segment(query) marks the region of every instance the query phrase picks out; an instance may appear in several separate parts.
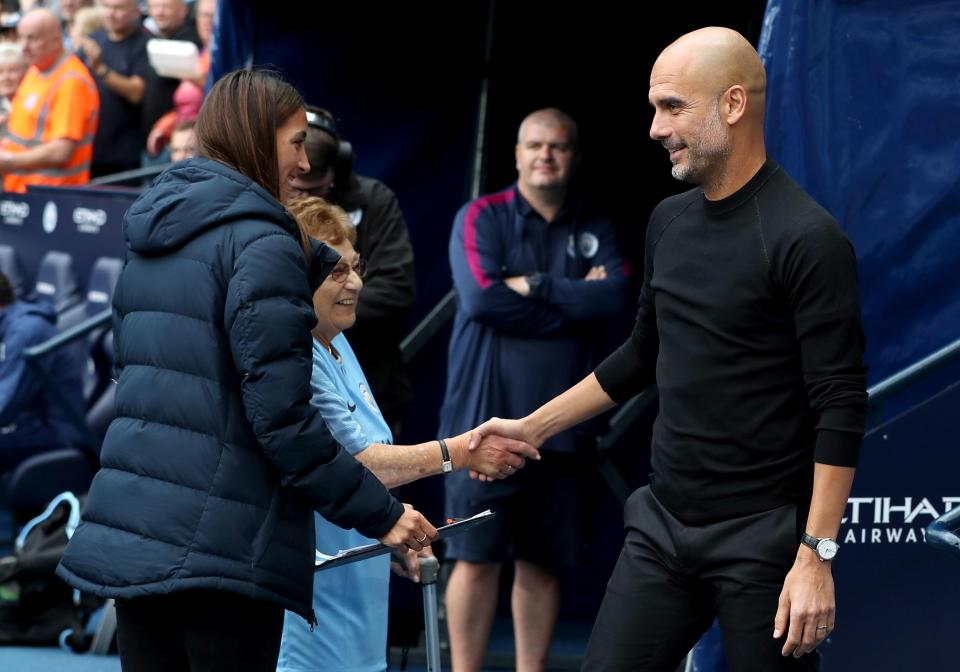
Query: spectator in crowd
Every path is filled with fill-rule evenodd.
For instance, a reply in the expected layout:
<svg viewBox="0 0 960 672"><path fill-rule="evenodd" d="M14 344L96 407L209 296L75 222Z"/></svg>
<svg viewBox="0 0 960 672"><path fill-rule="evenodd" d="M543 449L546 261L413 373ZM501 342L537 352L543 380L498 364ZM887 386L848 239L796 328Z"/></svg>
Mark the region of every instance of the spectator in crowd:
<svg viewBox="0 0 960 672"><path fill-rule="evenodd" d="M449 435L468 429L473 421L493 415L509 417L532 410L591 371L593 350L603 329L599 322L613 318L625 309L626 277L613 223L591 204L574 196L569 186L579 159L577 124L561 110L550 108L532 112L520 125L515 151L519 181L508 189L466 204L457 214L449 247L458 304L449 350L446 398L441 414L440 434ZM583 541L589 536L584 522L589 470L572 432L564 432L542 446L547 457L507 482L486 484L455 473L446 483L446 511L455 516L470 516L490 507L499 515L482 533L449 539L447 556L457 560L447 587L446 601L453 665L457 671L480 670L495 610L502 562L512 556L514 575L511 601L519 670L542 670L560 604L559 569L579 565Z"/></svg>
<svg viewBox="0 0 960 672"><path fill-rule="evenodd" d="M88 183L100 103L97 88L84 64L74 55L64 51L62 35L57 17L47 9L34 9L25 15L18 24L18 32L25 60L30 66L20 86L7 119L6 132L0 143L0 172L4 173L4 187L6 191L23 192L29 184L54 186L79 185Z"/></svg>
<svg viewBox="0 0 960 672"><path fill-rule="evenodd" d="M209 48L212 37L212 29L216 6L216 0L196 0L196 27L203 46L199 56L198 72L195 78L181 80L173 95L174 108L158 119L149 133L147 140L147 149L150 154L159 154L170 141L173 129L178 123L195 119L202 104L205 84L210 64L210 53Z"/></svg>
<svg viewBox="0 0 960 672"><path fill-rule="evenodd" d="M15 12L7 12L0 15L0 43L7 42L18 42L17 32L16 27L20 17L19 13Z"/></svg>
<svg viewBox="0 0 960 672"><path fill-rule="evenodd" d="M76 445L83 439L80 431L71 421L71 415L82 419L84 410L81 374L81 362L77 350L69 347L60 349L38 361L60 399L51 399L38 376L27 364L23 352L30 347L38 345L57 335L55 311L48 303L17 300L6 276L0 273L0 473L10 471L26 458L41 452Z"/></svg>
<svg viewBox="0 0 960 672"><path fill-rule="evenodd" d="M173 131L170 144L171 154L171 161L176 162L197 156L197 145L195 127L195 121L183 121L176 126Z"/></svg>
<svg viewBox="0 0 960 672"><path fill-rule="evenodd" d="M146 51L147 38L140 28L140 13L138 0L100 0L100 9L103 16L104 28L83 39L80 45L88 66L95 78L100 97L100 119L94 142L92 177L139 168L144 138L141 125L142 105L150 69Z"/></svg>
<svg viewBox="0 0 960 672"><path fill-rule="evenodd" d="M18 43L0 43L0 113L7 114L11 108L13 96L25 74L27 69L27 64L24 59L22 49Z"/></svg>
<svg viewBox="0 0 960 672"><path fill-rule="evenodd" d="M144 23L145 30L153 37L161 39L180 39L174 36L178 29L186 23L190 15L190 3L186 0L145 0L148 15Z"/></svg>
<svg viewBox="0 0 960 672"><path fill-rule="evenodd" d="M77 589L117 599L118 645L124 670L275 671L285 607L314 622L311 589L314 571L313 512L399 549L421 551L436 535L436 529L416 511L397 502L377 479L336 443L311 400L312 293L340 257L304 235L284 205L292 176L309 168L302 148L307 125L301 96L291 86L263 71L238 71L224 76L212 89L196 123L201 156L170 167L130 208L123 223L128 252L114 295L117 417L109 427L83 515L58 568L58 575Z"/></svg>
<svg viewBox="0 0 960 672"><path fill-rule="evenodd" d="M313 350L312 403L317 406L335 439L389 488L445 471L448 460L450 469L472 469L492 478L503 478L523 466L525 457L537 457L525 443L486 443L471 454L467 452L468 434L446 439L443 444L435 440L414 445L391 445L394 440L344 332L355 322L362 295L365 264L353 246L357 231L345 211L315 196L294 200L289 207L310 236L325 243L342 256L341 260L312 297L318 325L313 329ZM386 670L389 561L387 556L315 575L313 609L319 616L320 626L312 630L307 621L292 613L286 613L278 670L285 672L303 672L319 670ZM316 549L328 553L373 542L356 531L342 529L316 515ZM407 567L416 577L419 572L417 553L407 553Z"/></svg>
<svg viewBox="0 0 960 672"><path fill-rule="evenodd" d="M651 214L646 238L644 275L634 332L626 343L577 384L521 420L491 420L472 439L493 433L537 442L626 400L656 381L660 392L660 412L653 430L651 483L632 494L624 508L626 539L588 643L583 670L675 670L696 640L718 617L730 670L761 672L819 670L817 648L834 631L835 600L831 561L838 552L836 539L852 483L868 407L855 252L837 223L764 150L766 77L761 59L749 42L733 30L711 27L685 34L662 52L652 68L648 98L654 110L649 135L669 152L673 176L696 187L662 201Z"/></svg>
<svg viewBox="0 0 960 672"><path fill-rule="evenodd" d="M92 8L93 4L93 0L59 0L59 8L57 11L61 21L64 38L64 46L67 51L78 51L78 44L74 42L72 38L74 25L78 11L83 8Z"/></svg>
<svg viewBox="0 0 960 672"><path fill-rule="evenodd" d="M83 39L102 29L104 25L103 15L99 7L81 7L76 13L70 29L69 39L74 53L82 54L81 47Z"/></svg>
<svg viewBox="0 0 960 672"><path fill-rule="evenodd" d="M152 37L156 39L167 39L193 42L200 49L204 47L194 23L187 20L189 15L189 6L182 0L148 0L147 4L149 16L156 30ZM174 94L181 83L179 79L160 76L151 68L144 101L142 123L145 133L149 134L158 120L165 114L174 108ZM169 159L168 148L157 145L154 152L145 146L142 161L144 165L150 165L164 163Z"/></svg>
<svg viewBox="0 0 960 672"><path fill-rule="evenodd" d="M356 323L349 331L351 344L362 366L383 414L395 436L399 434L402 411L412 399L411 384L403 371L399 347L403 319L413 305L415 287L414 256L406 223L394 192L380 181L354 173L346 142L342 142L332 115L322 108L307 106L308 128L306 149L311 165L311 173L294 178L293 185L299 193L319 196L343 207L349 214L356 233L356 251L366 260L367 268L363 302L358 306Z"/></svg>

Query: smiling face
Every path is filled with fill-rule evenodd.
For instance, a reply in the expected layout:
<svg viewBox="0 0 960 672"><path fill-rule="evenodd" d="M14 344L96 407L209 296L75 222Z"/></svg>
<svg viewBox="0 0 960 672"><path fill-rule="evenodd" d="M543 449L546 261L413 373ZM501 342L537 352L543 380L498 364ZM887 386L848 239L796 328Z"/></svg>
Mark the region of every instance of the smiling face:
<svg viewBox="0 0 960 672"><path fill-rule="evenodd" d="M731 139L729 130L720 115L720 98L694 71L685 55L665 51L657 61L651 74L649 100L654 109L654 116L650 130L650 137L660 142L669 153L674 178L695 184L702 185L716 179L723 170L731 151Z"/></svg>
<svg viewBox="0 0 960 672"><path fill-rule="evenodd" d="M336 272L329 275L313 295L314 308L318 321L314 333L328 343L341 332L353 326L356 320L356 311L358 298L363 286L363 282L360 276L354 269L358 264L359 256L349 241L345 240L338 244L329 246L342 255ZM343 282L339 282L333 275L343 276Z"/></svg>
<svg viewBox="0 0 960 672"><path fill-rule="evenodd" d="M280 200L285 202L291 199L297 192L292 183L298 177L310 171L310 165L304 148L307 126L306 112L301 108L291 116L278 128L276 135L276 144Z"/></svg>

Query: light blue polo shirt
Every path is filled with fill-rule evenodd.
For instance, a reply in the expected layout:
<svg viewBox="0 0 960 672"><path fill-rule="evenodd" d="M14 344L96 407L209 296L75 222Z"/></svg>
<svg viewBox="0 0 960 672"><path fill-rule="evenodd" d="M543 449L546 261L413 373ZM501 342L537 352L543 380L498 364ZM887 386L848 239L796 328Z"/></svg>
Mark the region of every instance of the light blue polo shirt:
<svg viewBox="0 0 960 672"><path fill-rule="evenodd" d="M290 612L285 614L278 668L280 672L332 671L357 672L381 672L386 669L386 650L389 576L389 555L315 573L312 602L319 623L312 632L304 618ZM362 370L345 336L341 332L331 343L342 359L339 363L318 341L313 341L312 403L318 407L333 436L346 450L355 455L372 443L392 444L392 435L376 404ZM323 553L334 556L338 551L374 542L354 530L343 530L316 514L316 549Z"/></svg>

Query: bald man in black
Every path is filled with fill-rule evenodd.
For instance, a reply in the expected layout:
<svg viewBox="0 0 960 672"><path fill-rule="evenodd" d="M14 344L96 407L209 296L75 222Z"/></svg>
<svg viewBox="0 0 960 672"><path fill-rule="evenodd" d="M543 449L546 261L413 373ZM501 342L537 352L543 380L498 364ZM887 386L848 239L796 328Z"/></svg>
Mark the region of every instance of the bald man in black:
<svg viewBox="0 0 960 672"><path fill-rule="evenodd" d="M591 636L584 670L673 670L715 618L719 618L729 664L734 671L815 670L819 662L815 649L834 628L835 600L831 564L838 551L836 538L854 474L867 411L855 252L835 221L766 154L763 135L765 76L758 54L740 34L724 28L704 28L682 37L662 52L651 72L649 100L655 111L649 135L669 152L673 176L697 187L661 202L650 217L637 322L631 338L581 382L522 420L491 420L475 432L474 442L488 432L525 439L535 444L628 398L657 381L662 405L653 432L651 485L634 492L625 507L626 540Z"/></svg>

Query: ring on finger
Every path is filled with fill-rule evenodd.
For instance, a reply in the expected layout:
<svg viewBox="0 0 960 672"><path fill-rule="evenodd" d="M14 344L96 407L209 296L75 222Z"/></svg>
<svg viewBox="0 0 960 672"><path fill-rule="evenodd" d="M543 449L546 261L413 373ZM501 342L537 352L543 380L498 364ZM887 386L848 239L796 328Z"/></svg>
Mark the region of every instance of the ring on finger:
<svg viewBox="0 0 960 672"><path fill-rule="evenodd" d="M421 544L426 540L427 536L426 532L423 532L423 536L420 538L415 538L416 542Z"/></svg>

